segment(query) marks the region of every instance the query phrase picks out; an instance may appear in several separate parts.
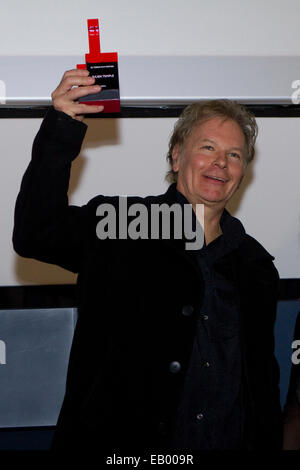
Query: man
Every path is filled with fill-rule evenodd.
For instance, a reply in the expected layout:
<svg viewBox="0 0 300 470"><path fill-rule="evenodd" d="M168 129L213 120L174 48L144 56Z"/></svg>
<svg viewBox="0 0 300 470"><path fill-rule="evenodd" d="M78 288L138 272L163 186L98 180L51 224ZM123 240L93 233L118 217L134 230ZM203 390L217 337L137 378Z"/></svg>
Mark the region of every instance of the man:
<svg viewBox="0 0 300 470"><path fill-rule="evenodd" d="M32 159L23 179L15 210L14 248L20 255L59 265L78 274L78 317L70 358L65 396L53 444L53 449L100 449L104 452L158 449L196 450L219 449L279 449L281 445L281 414L278 385L278 368L274 355L273 327L275 318L278 274L272 262L274 258L254 239L246 234L242 224L225 210L225 205L239 187L248 164L253 158L257 129L254 117L238 104L224 100L192 105L186 108L176 125L170 141L168 157L170 164L169 179L172 183L166 193L159 196L131 197L126 201L129 209L142 205L150 213L156 204L191 206L196 210L199 204L204 204L204 247L186 250L186 236L177 239L175 223L171 218L170 237L163 237L161 227L158 236L134 238L114 235L103 240L98 235L100 208L112 206L120 216L119 197L98 196L82 207L68 206L67 194L71 163L78 154L85 134L84 114L100 112L102 108L80 104L77 98L96 91L86 70L72 70L65 73L61 82L52 95L53 105L48 112L34 141ZM193 227L199 223L194 216Z"/></svg>

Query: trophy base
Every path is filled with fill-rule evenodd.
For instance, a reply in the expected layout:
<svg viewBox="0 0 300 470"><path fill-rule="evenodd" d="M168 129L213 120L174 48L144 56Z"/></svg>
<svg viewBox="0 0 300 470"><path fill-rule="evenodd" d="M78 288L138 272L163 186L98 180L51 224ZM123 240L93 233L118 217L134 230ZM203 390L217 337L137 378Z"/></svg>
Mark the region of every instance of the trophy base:
<svg viewBox="0 0 300 470"><path fill-rule="evenodd" d="M82 100L79 102L87 105L91 105L104 106L103 112L102 110L101 113L119 113L121 112L120 101L116 99L117 100L108 100L86 101Z"/></svg>

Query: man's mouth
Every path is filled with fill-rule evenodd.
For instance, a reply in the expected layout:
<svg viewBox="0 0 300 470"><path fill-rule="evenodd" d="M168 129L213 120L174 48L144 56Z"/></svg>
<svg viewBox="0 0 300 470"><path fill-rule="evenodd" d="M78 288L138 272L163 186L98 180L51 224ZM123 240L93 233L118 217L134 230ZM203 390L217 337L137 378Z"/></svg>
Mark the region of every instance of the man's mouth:
<svg viewBox="0 0 300 470"><path fill-rule="evenodd" d="M220 177L209 175L204 175L204 177L216 182L217 183L225 183L226 181L226 179Z"/></svg>

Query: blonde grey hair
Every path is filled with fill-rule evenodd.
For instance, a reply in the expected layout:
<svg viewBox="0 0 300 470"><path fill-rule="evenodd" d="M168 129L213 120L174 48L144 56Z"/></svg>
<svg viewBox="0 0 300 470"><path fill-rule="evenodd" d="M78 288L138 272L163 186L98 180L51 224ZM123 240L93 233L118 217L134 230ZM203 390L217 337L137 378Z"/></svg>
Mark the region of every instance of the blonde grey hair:
<svg viewBox="0 0 300 470"><path fill-rule="evenodd" d="M253 160L255 153L255 144L258 132L258 129L254 114L249 111L242 105L234 101L225 99L219 100L211 100L203 102L196 102L186 107L175 124L169 143L169 149L167 155L167 160L169 164L169 169L166 175L166 179L169 183L173 183L177 181L177 172L174 172L172 166L173 161L172 158L173 149L177 144L181 149L194 128L196 126L216 117L224 118L224 120L233 120L240 126L245 138L245 145L246 149L244 158L245 168Z"/></svg>

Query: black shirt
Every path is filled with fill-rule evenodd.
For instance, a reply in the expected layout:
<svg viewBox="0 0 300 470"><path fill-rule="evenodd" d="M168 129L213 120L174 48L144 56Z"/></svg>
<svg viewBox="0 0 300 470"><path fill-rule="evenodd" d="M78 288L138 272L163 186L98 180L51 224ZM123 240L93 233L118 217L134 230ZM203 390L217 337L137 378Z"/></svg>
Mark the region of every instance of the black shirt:
<svg viewBox="0 0 300 470"><path fill-rule="evenodd" d="M236 292L233 267L230 254L242 241L245 235L245 231L241 223L235 218L230 216L228 212L224 211L220 221L223 234L196 252L190 251L191 256L195 256L202 274L204 283L204 294L197 323L197 329L191 357L184 384L173 442L174 448L203 450L216 449L239 449L241 445L241 433L242 411L240 387L241 383L241 358L239 332L239 315L236 298ZM178 201L183 204L188 202L182 194L178 192Z"/></svg>

